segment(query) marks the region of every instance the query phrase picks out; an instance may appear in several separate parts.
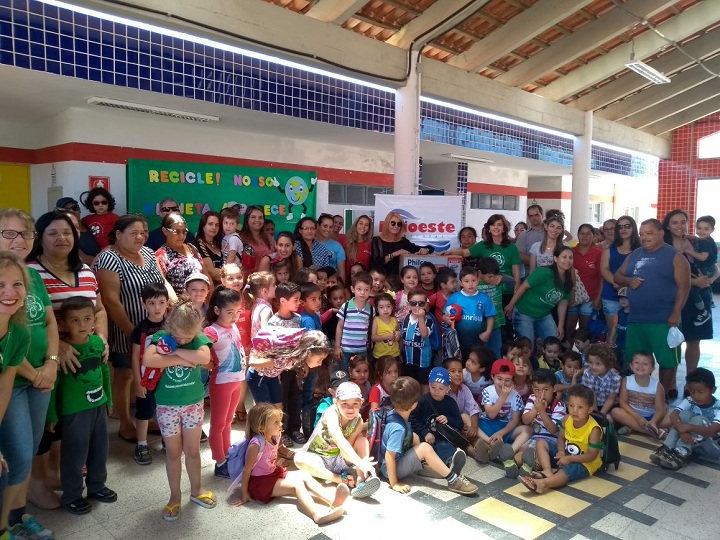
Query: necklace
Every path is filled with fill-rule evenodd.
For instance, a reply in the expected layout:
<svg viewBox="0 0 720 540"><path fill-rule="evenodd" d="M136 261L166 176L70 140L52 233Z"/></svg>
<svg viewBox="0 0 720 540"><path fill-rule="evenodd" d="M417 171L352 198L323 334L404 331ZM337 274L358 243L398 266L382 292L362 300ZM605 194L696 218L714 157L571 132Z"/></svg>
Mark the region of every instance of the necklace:
<svg viewBox="0 0 720 540"><path fill-rule="evenodd" d="M52 271L55 275L64 274L69 274L70 270L66 267L63 269L56 267L50 260L47 256L41 255L39 258L41 263L42 263Z"/></svg>

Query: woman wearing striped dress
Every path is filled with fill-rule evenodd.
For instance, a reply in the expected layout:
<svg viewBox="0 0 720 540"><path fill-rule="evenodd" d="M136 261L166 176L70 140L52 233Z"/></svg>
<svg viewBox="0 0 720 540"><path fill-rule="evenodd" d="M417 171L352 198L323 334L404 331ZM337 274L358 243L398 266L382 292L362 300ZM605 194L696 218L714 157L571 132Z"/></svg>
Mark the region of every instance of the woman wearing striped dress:
<svg viewBox="0 0 720 540"><path fill-rule="evenodd" d="M114 409L120 420L119 437L129 442L136 442L136 433L130 414L129 406L132 377L130 354L130 336L133 330L145 317L141 299L141 292L145 284L156 282L164 283L172 299L176 298L174 292L163 276L152 250L144 246L145 240L145 224L142 217L135 215L128 215L118 218L109 236L111 247L100 254L94 264L94 269L109 321L109 358L114 370L112 390Z"/></svg>

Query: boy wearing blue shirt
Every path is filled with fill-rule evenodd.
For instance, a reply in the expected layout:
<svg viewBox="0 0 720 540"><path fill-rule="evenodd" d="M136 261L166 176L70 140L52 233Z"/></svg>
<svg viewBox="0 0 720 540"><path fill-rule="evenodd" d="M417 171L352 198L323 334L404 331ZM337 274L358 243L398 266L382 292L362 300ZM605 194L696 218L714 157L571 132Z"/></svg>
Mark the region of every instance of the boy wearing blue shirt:
<svg viewBox="0 0 720 540"><path fill-rule="evenodd" d="M497 312L493 301L484 293L478 291L478 277L476 268L465 266L460 273L461 290L451 295L448 299L446 305L456 304L460 306L462 310L461 320L455 324L461 348L463 359L468 357L472 346L478 344L478 338L485 344L489 343L494 327L494 318Z"/></svg>

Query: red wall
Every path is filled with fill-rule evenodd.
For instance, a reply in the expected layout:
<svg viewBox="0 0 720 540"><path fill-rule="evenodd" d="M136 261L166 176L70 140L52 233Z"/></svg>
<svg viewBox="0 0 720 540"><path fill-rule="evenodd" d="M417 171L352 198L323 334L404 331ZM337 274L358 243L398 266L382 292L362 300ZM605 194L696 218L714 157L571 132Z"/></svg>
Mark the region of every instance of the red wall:
<svg viewBox="0 0 720 540"><path fill-rule="evenodd" d="M662 219L666 213L679 207L690 214L690 230L694 229L698 180L705 178L720 178L720 158L704 159L697 159L697 145L699 140L720 130L720 113L716 113L703 119L675 130L672 135L671 159L667 160L661 160L659 166L659 180L657 214L658 219Z"/></svg>

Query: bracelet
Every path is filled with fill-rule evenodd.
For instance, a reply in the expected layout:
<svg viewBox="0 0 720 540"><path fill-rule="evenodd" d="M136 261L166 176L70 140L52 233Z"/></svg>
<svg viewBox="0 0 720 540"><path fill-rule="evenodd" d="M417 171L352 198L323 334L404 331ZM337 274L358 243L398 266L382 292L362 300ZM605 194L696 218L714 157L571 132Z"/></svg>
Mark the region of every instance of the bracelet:
<svg viewBox="0 0 720 540"><path fill-rule="evenodd" d="M50 356L46 356L46 361L51 361L55 363L59 366L60 365L59 356L57 355L48 355Z"/></svg>

